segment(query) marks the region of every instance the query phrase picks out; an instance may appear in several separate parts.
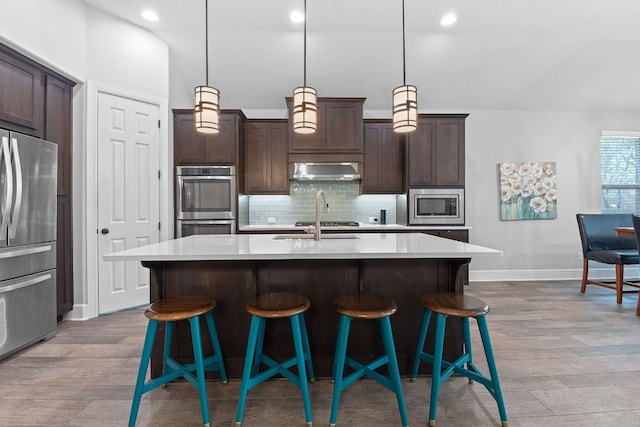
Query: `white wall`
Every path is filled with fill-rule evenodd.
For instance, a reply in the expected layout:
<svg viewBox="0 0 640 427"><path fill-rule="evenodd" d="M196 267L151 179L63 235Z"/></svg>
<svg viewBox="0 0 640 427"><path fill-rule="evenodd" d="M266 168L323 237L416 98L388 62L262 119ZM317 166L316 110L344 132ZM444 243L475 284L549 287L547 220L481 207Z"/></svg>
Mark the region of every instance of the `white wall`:
<svg viewBox="0 0 640 427"><path fill-rule="evenodd" d="M582 264L578 257L581 249L575 214L580 212L597 213L601 211L600 192L600 132L604 130L640 130L640 115L636 113L589 113L554 111L471 111L466 124L466 197L467 223L471 226L470 239L472 243L503 250L504 258L480 259L473 260L470 267L472 280L579 278ZM553 220L515 221L501 221L499 214L499 193L497 163L518 161L555 161L557 170L558 218Z"/></svg>
<svg viewBox="0 0 640 427"><path fill-rule="evenodd" d="M84 81L86 77L86 58L85 7L83 3L77 0L0 0L0 15L2 19L2 24L0 32L0 41L12 47L23 54L76 81Z"/></svg>

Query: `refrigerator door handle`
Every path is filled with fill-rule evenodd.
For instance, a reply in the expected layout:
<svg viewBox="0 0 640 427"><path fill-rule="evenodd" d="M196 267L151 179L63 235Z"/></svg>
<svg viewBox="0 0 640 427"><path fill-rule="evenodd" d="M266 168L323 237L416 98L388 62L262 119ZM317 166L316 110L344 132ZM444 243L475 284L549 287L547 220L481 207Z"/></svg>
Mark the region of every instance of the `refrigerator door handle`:
<svg viewBox="0 0 640 427"><path fill-rule="evenodd" d="M0 225L0 240L4 240L6 243L7 237L7 232L10 218L10 214L13 197L13 176L11 168L9 148L9 141L7 137L3 137L2 139L0 159L0 165L2 164L2 160L4 160L5 170L5 205L3 209Z"/></svg>
<svg viewBox="0 0 640 427"><path fill-rule="evenodd" d="M17 141L16 137L11 139L11 140L15 171L16 179L16 191L15 202L9 230L9 239L15 239L18 226L18 218L20 214L23 190L23 183L20 158Z"/></svg>

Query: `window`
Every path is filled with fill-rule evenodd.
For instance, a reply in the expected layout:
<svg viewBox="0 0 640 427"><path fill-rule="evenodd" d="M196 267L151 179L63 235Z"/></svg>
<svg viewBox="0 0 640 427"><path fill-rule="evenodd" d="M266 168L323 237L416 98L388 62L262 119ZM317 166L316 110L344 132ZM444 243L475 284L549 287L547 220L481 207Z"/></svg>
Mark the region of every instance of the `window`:
<svg viewBox="0 0 640 427"><path fill-rule="evenodd" d="M601 139L601 185L602 213L640 213L640 133L620 132L603 132Z"/></svg>

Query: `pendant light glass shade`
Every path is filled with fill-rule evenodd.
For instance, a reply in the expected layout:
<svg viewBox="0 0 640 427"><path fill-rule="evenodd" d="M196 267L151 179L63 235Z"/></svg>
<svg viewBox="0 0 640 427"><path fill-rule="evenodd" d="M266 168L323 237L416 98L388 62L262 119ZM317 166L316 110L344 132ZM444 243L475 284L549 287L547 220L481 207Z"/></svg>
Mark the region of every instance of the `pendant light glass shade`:
<svg viewBox="0 0 640 427"><path fill-rule="evenodd" d="M393 94L393 128L394 132L401 133L411 132L417 128L417 90L416 86L410 85L403 85L394 89Z"/></svg>
<svg viewBox="0 0 640 427"><path fill-rule="evenodd" d="M195 117L195 127L197 132L209 134L215 134L219 133L220 127L220 122L219 118L220 110L220 94L219 90L209 86L208 30L208 0L205 0L205 54L206 76L206 85L195 86L195 105L194 109Z"/></svg>
<svg viewBox="0 0 640 427"><path fill-rule="evenodd" d="M296 133L307 134L314 133L317 128L317 93L315 89L310 87L298 87L294 89L293 96L293 119L293 128Z"/></svg>
<svg viewBox="0 0 640 427"><path fill-rule="evenodd" d="M195 89L195 95L196 103L194 111L195 113L195 126L197 131L203 133L214 134L219 133L220 126L219 113L219 92L217 89L207 86L197 86Z"/></svg>

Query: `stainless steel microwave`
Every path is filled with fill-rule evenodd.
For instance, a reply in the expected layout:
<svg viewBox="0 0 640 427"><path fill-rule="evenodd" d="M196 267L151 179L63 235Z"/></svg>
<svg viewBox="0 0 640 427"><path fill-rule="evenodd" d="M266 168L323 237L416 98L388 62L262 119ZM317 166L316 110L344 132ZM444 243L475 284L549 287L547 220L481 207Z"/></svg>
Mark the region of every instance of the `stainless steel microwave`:
<svg viewBox="0 0 640 427"><path fill-rule="evenodd" d="M408 220L410 225L465 225L465 218L464 189L454 188L450 189L434 188L429 189L425 188L413 188L409 190L409 216Z"/></svg>

